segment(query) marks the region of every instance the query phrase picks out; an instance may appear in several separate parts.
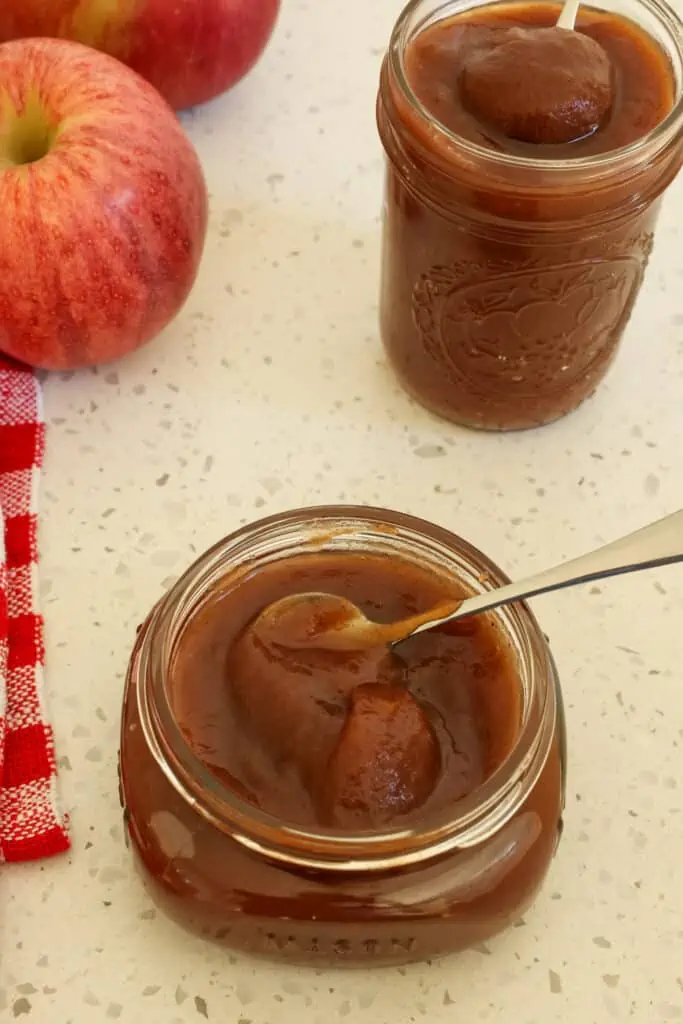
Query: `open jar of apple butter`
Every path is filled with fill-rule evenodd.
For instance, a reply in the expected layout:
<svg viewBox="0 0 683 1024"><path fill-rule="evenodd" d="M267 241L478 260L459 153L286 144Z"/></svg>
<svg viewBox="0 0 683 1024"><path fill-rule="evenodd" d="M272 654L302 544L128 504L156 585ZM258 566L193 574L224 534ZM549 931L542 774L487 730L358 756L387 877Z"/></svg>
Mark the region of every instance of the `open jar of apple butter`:
<svg viewBox="0 0 683 1024"><path fill-rule="evenodd" d="M387 155L380 318L382 338L390 361L407 391L429 409L460 424L494 431L541 426L570 412L594 392L612 362L639 291L652 247L661 195L679 170L683 149L683 22L663 0L608 0L580 7L575 32L555 27L561 5L547 2L472 0L412 0L398 20L382 70L377 108L379 132Z"/></svg>
<svg viewBox="0 0 683 1024"><path fill-rule="evenodd" d="M390 621L507 581L499 569L467 542L435 525L394 512L356 507L323 507L284 513L238 531L202 556L156 606L138 634L126 682L120 750L120 780L127 834L146 884L157 903L185 927L233 949L308 964L389 964L427 959L473 946L519 920L540 889L560 838L565 776L565 732L558 676L546 641L528 606L520 604L424 632L388 650L366 652L292 651L281 641L267 646L255 626L263 609L288 594L320 591L349 598L376 621Z"/></svg>

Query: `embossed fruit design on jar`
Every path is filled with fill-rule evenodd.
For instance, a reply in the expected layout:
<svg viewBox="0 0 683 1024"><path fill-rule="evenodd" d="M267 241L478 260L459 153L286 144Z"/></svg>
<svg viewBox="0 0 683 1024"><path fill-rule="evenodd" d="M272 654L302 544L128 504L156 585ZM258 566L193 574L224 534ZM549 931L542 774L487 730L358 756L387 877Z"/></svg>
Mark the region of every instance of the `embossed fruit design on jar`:
<svg viewBox="0 0 683 1024"><path fill-rule="evenodd" d="M662 193L678 172L683 158L683 22L662 0L631 0L618 15L600 7L582 7L575 33L554 28L560 7L552 3L413 0L398 20L382 70L377 113L387 164L380 313L382 338L390 360L405 389L430 410L456 422L483 429L508 430L544 425L570 412L594 392L612 362L639 291L652 247Z"/></svg>

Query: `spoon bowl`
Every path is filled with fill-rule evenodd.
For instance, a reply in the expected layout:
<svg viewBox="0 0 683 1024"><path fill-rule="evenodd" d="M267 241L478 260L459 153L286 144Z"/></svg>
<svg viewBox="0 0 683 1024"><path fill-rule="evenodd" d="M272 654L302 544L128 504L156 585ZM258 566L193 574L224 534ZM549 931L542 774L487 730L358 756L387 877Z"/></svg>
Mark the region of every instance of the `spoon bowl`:
<svg viewBox="0 0 683 1024"><path fill-rule="evenodd" d="M683 561L683 509L594 551L523 580L460 600L443 602L424 612L396 622L380 623L371 620L351 601L335 595L317 592L290 595L266 607L258 618L259 626L267 629L271 641L290 648L303 647L342 651L358 651L380 646L392 646L416 634L456 620L510 603L579 584Z"/></svg>
<svg viewBox="0 0 683 1024"><path fill-rule="evenodd" d="M423 613L396 622L380 623L367 618L357 605L345 598L322 592L307 592L287 596L266 607L258 618L259 632L266 632L270 641L291 648L301 647L340 651L359 651L381 646L390 646L400 642L422 628L432 628L438 621L449 621L463 604L462 600L443 602Z"/></svg>

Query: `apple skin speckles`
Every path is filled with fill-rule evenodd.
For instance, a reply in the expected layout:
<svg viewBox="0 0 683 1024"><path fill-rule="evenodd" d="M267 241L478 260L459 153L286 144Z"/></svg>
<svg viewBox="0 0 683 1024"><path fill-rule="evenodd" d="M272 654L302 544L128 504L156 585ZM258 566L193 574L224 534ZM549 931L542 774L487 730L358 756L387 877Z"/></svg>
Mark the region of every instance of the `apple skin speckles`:
<svg viewBox="0 0 683 1024"><path fill-rule="evenodd" d="M260 57L270 38L279 12L280 0L48 0L0 0L0 41L33 37L58 37L80 42L105 52L127 64L153 84L175 110L180 110L200 104L224 92L246 75Z"/></svg>
<svg viewBox="0 0 683 1024"><path fill-rule="evenodd" d="M3 99L0 103L0 207L3 211L3 230L0 234L0 350L35 367L63 370L112 361L152 339L176 316L194 284L203 250L207 224L207 190L199 160L171 109L150 85L118 61L75 43L48 39L16 41L0 45L0 80L3 84ZM46 154L17 166L13 135L28 109L48 141Z"/></svg>

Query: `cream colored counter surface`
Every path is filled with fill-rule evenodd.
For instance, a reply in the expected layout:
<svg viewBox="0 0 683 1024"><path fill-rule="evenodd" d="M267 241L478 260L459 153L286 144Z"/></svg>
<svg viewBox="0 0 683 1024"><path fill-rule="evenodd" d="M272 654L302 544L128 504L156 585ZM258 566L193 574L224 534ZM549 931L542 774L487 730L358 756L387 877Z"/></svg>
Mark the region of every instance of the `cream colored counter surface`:
<svg viewBox="0 0 683 1024"><path fill-rule="evenodd" d="M476 952L429 966L375 972L310 972L240 960L189 936L154 911L132 869L123 840L115 770L123 677L136 626L167 585L209 544L247 521L294 506L327 502L369 502L421 515L463 534L513 575L539 569L683 506L683 177L669 193L649 274L620 358L598 397L558 425L514 436L480 436L432 418L401 393L387 367L378 341L377 306L382 160L373 120L379 60L400 5L393 0L347 0L343 3L286 0L276 37L262 64L236 91L185 119L205 165L213 211L200 281L180 319L156 343L114 367L47 381L48 449L41 508L42 588L47 626L47 676L65 800L73 815L73 854L41 865L5 867L0 878L0 1018L68 1024L120 1021L124 1024L326 1024L346 1018L354 1023L581 1024L683 1022L683 570L675 568L541 599L534 604L559 664L568 710L570 769L565 837L542 895L521 926Z"/></svg>

